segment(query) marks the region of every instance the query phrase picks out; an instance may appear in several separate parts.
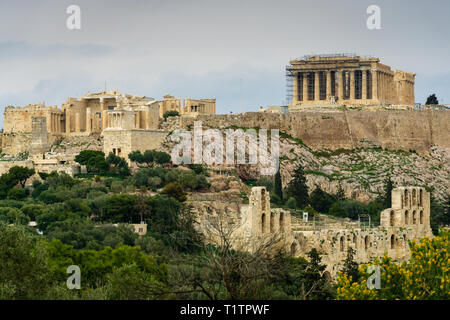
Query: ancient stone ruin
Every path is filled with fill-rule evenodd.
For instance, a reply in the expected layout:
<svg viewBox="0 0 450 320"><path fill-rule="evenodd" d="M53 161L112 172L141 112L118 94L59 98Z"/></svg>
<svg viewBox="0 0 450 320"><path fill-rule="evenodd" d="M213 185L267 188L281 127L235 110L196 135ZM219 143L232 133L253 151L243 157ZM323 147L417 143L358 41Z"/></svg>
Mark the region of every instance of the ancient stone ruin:
<svg viewBox="0 0 450 320"><path fill-rule="evenodd" d="M281 235L282 244L286 252L297 257L306 257L306 253L315 247L322 255L322 260L331 276L335 276L342 266L349 248L355 249L355 260L359 263L366 263L377 257L383 256L385 252L399 262L408 260L410 256L408 241L425 237L432 237L432 232L430 226L430 194L422 187L403 187L395 188L392 192L392 207L381 212L380 226L374 227L360 220L356 222L330 220L322 224L311 221L305 221L298 218L294 221L289 211L281 209L271 209L269 192L263 187L253 187L249 199L249 204L241 206L240 215L240 224L233 236L236 247L244 248L243 243L248 251L252 251L266 238Z"/></svg>

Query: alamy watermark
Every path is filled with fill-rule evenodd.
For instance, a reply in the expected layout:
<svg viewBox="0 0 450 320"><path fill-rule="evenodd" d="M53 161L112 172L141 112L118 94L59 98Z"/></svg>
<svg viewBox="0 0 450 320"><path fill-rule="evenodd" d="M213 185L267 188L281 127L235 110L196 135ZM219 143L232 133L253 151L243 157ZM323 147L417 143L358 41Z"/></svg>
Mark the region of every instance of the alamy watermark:
<svg viewBox="0 0 450 320"><path fill-rule="evenodd" d="M81 28L81 8L77 5L71 5L67 7L66 12L69 16L66 21L66 27L70 30L80 30Z"/></svg>
<svg viewBox="0 0 450 320"><path fill-rule="evenodd" d="M279 129L274 129L270 130L264 129L259 129L258 132L254 129L247 129L245 132L241 129L225 129L225 140L221 131L217 129L211 129L203 130L201 121L194 121L194 132L179 129L175 130L171 137L172 142L177 142L171 153L171 159L174 164L195 164L218 165L225 164L229 165L244 164L259 165L261 175L274 175L278 171L279 165ZM269 153L268 134L270 132L270 151Z"/></svg>
<svg viewBox="0 0 450 320"><path fill-rule="evenodd" d="M381 289L381 269L379 266L375 265L370 265L369 267L368 265L366 272L371 275L367 279L366 283L368 289Z"/></svg>
<svg viewBox="0 0 450 320"><path fill-rule="evenodd" d="M78 265L71 265L67 268L66 273L71 274L67 279L66 284L68 289L72 290L73 289L80 289L81 287L81 271Z"/></svg>
<svg viewBox="0 0 450 320"><path fill-rule="evenodd" d="M377 30L381 29L381 10L379 6L375 5L371 5L367 8L366 13L370 15L367 19L366 25L369 30L373 30L377 29Z"/></svg>

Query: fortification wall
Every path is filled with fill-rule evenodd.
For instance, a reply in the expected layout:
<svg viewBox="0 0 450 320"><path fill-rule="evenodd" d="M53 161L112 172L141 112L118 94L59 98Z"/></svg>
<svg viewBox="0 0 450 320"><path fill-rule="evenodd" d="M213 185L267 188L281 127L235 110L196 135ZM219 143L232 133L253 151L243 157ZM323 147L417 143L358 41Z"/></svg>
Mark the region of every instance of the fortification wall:
<svg viewBox="0 0 450 320"><path fill-rule="evenodd" d="M30 169L34 167L33 162L32 160L26 160L22 161L0 161L0 175L7 173L12 167L17 166L25 167L30 168Z"/></svg>
<svg viewBox="0 0 450 320"><path fill-rule="evenodd" d="M13 155L15 156L19 154L30 150L31 143L32 139L32 135L30 131L30 133L3 133L2 142L2 152L6 154Z"/></svg>
<svg viewBox="0 0 450 320"><path fill-rule="evenodd" d="M340 148L351 149L361 147L380 147L395 150L399 149L408 150L415 150L421 153L428 153L434 144L446 148L450 148L450 112L443 110L389 110L371 111L349 110L351 111L320 112L310 111L285 114L252 112L248 113L231 115L200 115L196 118L181 117L181 127L186 128L193 126L193 121L202 121L204 126L217 127L237 126L242 127L257 127L269 129L279 129L296 138L301 138L305 144L315 150L322 149L334 150Z"/></svg>
<svg viewBox="0 0 450 320"><path fill-rule="evenodd" d="M160 146L169 132L152 130L133 130L111 129L107 129L103 132L104 138L104 146L103 150L105 154L109 154L111 152L125 158L128 162L128 154L136 150L142 151L155 149Z"/></svg>

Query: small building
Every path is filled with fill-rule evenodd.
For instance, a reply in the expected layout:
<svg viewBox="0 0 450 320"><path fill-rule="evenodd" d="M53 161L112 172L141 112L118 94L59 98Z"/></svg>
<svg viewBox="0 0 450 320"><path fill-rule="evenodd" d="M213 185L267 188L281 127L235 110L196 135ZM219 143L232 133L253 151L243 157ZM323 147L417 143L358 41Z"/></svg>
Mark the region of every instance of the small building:
<svg viewBox="0 0 450 320"><path fill-rule="evenodd" d="M144 236L147 232L147 224L144 222L142 222L138 224L133 224L134 230L134 232L138 234L140 236Z"/></svg>

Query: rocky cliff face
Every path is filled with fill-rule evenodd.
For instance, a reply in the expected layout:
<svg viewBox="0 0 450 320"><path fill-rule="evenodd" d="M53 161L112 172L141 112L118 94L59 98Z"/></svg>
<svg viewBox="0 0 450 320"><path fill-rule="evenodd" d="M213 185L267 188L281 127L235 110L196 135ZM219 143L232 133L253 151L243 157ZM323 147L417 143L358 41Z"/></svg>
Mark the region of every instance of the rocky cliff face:
<svg viewBox="0 0 450 320"><path fill-rule="evenodd" d="M336 193L340 184L344 190L347 198L352 198L366 203L374 199L377 195L378 191L382 190L385 178L390 175L395 185L420 186L434 187L433 195L441 199L449 192L450 180L450 149L437 146L430 147L430 153L420 154L415 151L390 151L378 147L346 149L336 149L332 151L314 151L299 140L283 133L280 136L280 164L283 187L287 185L292 178L292 174L300 162L303 166L307 177L307 182L311 192L317 185L329 193ZM235 169L238 176L248 180L257 180L260 176L260 171L257 165L237 165ZM160 149L170 153L174 144L170 140L170 135ZM238 194L239 188L233 188ZM222 132L225 137L225 132L223 128Z"/></svg>

